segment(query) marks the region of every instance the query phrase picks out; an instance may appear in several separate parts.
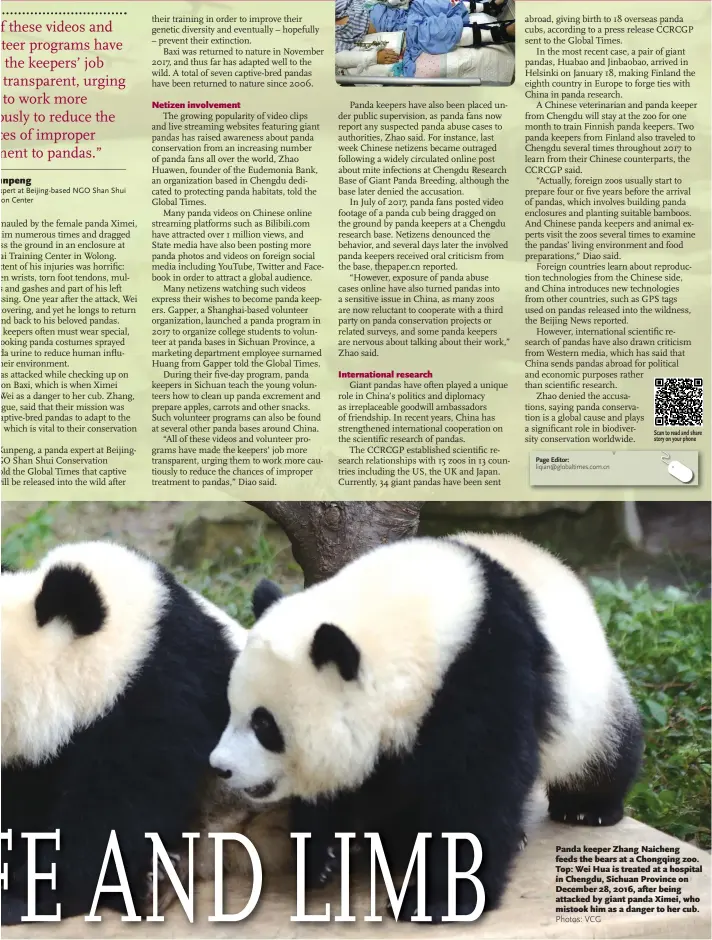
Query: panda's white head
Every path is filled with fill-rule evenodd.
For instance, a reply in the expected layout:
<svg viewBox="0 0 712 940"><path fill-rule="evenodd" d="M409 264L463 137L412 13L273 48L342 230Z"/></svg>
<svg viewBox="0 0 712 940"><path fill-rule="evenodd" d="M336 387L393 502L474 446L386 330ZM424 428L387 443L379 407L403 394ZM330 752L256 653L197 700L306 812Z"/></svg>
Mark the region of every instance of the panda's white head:
<svg viewBox="0 0 712 940"><path fill-rule="evenodd" d="M129 683L153 645L168 592L157 566L147 558L110 542L64 544L50 552L34 571L4 571L0 577L2 624L2 764L23 761L36 764L53 757L76 731L89 725L109 709Z"/></svg>
<svg viewBox="0 0 712 940"><path fill-rule="evenodd" d="M211 757L211 765L227 778L227 784L258 803L270 802L293 796L309 799L357 786L369 776L381 754L409 749L450 663L471 632L473 619L483 601L479 574L468 553L438 540L417 539L384 546L354 561L334 577L297 594L279 598L263 586L258 592L260 616L232 670L228 693L232 717Z"/></svg>

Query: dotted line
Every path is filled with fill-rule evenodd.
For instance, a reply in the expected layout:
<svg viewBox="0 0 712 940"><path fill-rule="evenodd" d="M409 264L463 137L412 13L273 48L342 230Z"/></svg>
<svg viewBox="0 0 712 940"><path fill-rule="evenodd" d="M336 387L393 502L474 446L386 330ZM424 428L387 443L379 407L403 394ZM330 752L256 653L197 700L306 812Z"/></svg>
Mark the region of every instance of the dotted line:
<svg viewBox="0 0 712 940"><path fill-rule="evenodd" d="M92 12L88 11L72 11L45 10L37 12L21 11L14 11L8 14L9 16L26 15L34 16L41 15L47 15L47 14L63 16L70 15L110 15L114 16L123 15L128 15L126 11L121 12L101 10Z"/></svg>

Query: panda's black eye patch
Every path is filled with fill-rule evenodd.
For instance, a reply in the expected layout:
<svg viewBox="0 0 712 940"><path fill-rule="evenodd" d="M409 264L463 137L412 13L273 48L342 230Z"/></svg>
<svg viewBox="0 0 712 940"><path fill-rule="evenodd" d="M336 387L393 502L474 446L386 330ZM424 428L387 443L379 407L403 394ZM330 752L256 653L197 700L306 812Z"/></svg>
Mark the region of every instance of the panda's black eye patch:
<svg viewBox="0 0 712 940"><path fill-rule="evenodd" d="M253 711L250 723L251 728L261 745L267 750L278 753L282 753L285 749L285 745L283 737L279 728L271 712L267 709L261 706Z"/></svg>

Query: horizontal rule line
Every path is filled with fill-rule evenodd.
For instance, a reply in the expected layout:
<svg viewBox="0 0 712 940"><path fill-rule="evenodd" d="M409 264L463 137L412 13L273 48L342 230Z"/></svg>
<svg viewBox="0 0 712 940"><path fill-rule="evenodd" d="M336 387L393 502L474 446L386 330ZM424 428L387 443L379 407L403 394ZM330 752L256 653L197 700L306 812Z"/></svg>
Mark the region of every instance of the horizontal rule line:
<svg viewBox="0 0 712 940"><path fill-rule="evenodd" d="M67 172L65 171L81 172L94 171L92 172L113 171L126 171L127 168L39 168L33 167L27 168L15 167L12 172L28 172L32 173L37 172L43 172L47 171L52 172ZM10 171L3 169L3 173L11 172Z"/></svg>

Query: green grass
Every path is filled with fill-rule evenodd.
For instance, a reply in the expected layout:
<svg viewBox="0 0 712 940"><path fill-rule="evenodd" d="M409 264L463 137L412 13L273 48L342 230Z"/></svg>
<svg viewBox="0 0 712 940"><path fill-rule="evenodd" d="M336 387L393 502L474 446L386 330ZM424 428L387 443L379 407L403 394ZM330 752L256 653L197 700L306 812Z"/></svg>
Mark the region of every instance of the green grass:
<svg viewBox="0 0 712 940"><path fill-rule="evenodd" d="M25 567L34 567L48 549L52 547L56 541L53 534L52 523L52 504L40 508L20 523L4 528L2 532L2 563L10 568L17 569Z"/></svg>
<svg viewBox="0 0 712 940"><path fill-rule="evenodd" d="M644 582L630 589L621 582L592 579L596 602L610 641L644 716L646 747L642 774L628 797L628 812L639 820L686 841L710 848L710 603L674 588L654 591ZM297 583L299 571L287 569L269 541L262 537L252 555L237 554L229 569L205 562L198 570L176 570L178 579L211 600L246 625L252 624L251 592L261 577L275 577L278 582ZM52 528L52 505L37 511L22 523L3 531L3 563L20 568L34 565L56 541Z"/></svg>
<svg viewBox="0 0 712 940"><path fill-rule="evenodd" d="M174 568L174 573L180 582L203 594L246 626L252 625L251 594L261 577L274 578L288 591L297 583L301 583L301 570L294 564L286 565L283 552L279 552L269 540L261 536L253 551L248 554L236 551L229 568L223 556L218 564L206 561L197 569ZM40 508L20 523L4 528L2 532L2 562L10 568L17 569L34 567L48 550L59 542L53 531L54 503ZM111 503L114 508L134 508L142 504L126 503Z"/></svg>
<svg viewBox="0 0 712 940"><path fill-rule="evenodd" d="M287 592L292 588L285 583L285 572L284 565L269 540L261 536L253 554L236 553L233 565L229 568L224 567L224 558L218 565L206 561L197 569L175 569L174 573L178 580L202 594L245 626L251 626L254 620L251 605L251 597L254 588L261 578L274 578ZM302 570L294 566L294 571L290 569L286 572L290 586L297 578L297 574Z"/></svg>
<svg viewBox="0 0 712 940"><path fill-rule="evenodd" d="M631 589L620 582L593 580L593 587L597 605L614 651L629 681L642 713L645 727L645 753L642 774L629 794L627 810L635 818L684 840L710 848L710 602L695 601L693 596L672 588L653 592L644 582Z"/></svg>

